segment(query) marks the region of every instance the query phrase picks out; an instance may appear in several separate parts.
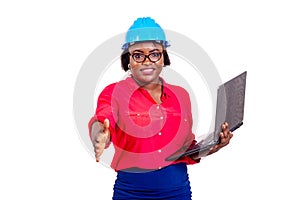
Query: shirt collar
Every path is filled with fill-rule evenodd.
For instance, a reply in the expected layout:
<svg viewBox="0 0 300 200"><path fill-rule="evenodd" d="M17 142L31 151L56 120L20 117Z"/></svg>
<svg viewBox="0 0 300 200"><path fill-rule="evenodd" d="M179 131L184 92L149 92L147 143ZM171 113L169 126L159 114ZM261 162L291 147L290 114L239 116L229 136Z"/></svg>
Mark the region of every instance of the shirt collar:
<svg viewBox="0 0 300 200"><path fill-rule="evenodd" d="M169 92L169 84L167 83L166 82L162 77L159 77L162 83L162 93L161 100L163 101L170 97ZM141 88L131 76L129 78L128 76L125 80L129 88L132 92L139 89L144 89L142 88Z"/></svg>

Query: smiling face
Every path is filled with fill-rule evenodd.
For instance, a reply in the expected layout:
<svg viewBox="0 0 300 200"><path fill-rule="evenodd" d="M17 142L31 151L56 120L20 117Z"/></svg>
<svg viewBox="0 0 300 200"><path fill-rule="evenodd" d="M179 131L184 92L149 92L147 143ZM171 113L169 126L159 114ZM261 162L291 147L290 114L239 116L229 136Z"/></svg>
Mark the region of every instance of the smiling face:
<svg viewBox="0 0 300 200"><path fill-rule="evenodd" d="M162 51L163 53L163 48L160 44L153 42L140 42L142 43L137 43L129 47L130 59L130 67L131 73L134 79L141 85L146 85L152 83L159 83L159 76L161 72L164 65L164 61ZM145 58L143 57L146 56Z"/></svg>

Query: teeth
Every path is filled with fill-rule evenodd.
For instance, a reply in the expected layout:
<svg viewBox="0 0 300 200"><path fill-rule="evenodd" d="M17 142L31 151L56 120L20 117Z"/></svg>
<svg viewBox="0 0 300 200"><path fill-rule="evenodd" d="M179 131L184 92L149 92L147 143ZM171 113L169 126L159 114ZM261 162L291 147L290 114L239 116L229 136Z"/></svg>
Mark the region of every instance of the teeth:
<svg viewBox="0 0 300 200"><path fill-rule="evenodd" d="M149 72L155 70L153 69L142 69L142 71L144 71Z"/></svg>

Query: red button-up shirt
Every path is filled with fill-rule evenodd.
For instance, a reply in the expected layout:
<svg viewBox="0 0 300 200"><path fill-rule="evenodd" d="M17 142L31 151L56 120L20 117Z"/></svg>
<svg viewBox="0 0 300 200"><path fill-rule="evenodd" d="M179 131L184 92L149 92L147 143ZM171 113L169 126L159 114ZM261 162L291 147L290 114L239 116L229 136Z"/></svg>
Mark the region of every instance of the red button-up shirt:
<svg viewBox="0 0 300 200"><path fill-rule="evenodd" d="M189 95L186 90L178 86L170 85L163 81L161 101L161 104L157 104L148 92L148 91L142 88L135 82L133 78L130 77L117 83L114 83L106 87L99 96L96 111L89 123L90 130L93 122L98 121L103 122L105 118L109 119L111 139L115 149L115 153L111 165L111 167L117 171L123 169L133 168L152 169L159 169L171 164L183 162L187 164L194 164L198 163L189 157L184 157L176 161L165 161L166 158L183 147L187 148L196 142L194 134L192 132L192 122L191 105Z"/></svg>

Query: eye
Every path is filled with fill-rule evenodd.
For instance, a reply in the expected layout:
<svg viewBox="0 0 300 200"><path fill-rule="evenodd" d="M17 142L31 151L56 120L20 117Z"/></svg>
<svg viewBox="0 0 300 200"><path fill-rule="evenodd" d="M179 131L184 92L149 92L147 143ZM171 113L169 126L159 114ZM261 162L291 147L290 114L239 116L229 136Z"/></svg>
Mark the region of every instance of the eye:
<svg viewBox="0 0 300 200"><path fill-rule="evenodd" d="M144 55L139 53L134 53L133 56L134 59L138 59L139 60L144 58Z"/></svg>
<svg viewBox="0 0 300 200"><path fill-rule="evenodd" d="M153 52L155 53L151 53L150 56L154 58L156 58L160 57L160 53L158 52Z"/></svg>

